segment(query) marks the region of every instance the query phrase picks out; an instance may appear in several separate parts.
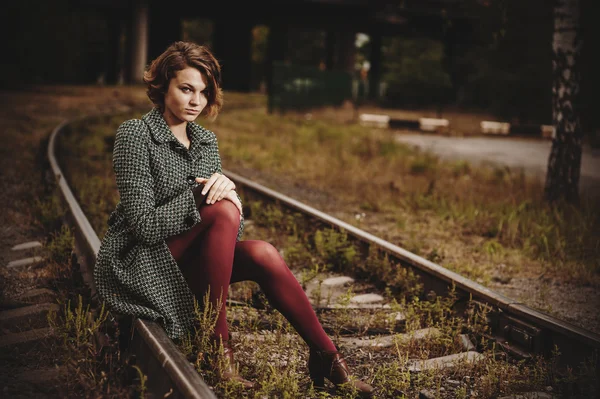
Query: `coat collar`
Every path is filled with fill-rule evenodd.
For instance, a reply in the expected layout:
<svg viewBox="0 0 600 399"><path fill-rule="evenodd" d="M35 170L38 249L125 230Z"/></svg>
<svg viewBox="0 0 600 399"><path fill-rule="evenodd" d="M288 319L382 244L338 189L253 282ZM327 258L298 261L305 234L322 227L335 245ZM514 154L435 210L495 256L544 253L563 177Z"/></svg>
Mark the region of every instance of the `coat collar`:
<svg viewBox="0 0 600 399"><path fill-rule="evenodd" d="M159 108L155 107L149 112L142 116L142 120L149 126L151 134L154 140L160 143L165 143L173 141L179 143L178 139L176 138L167 124ZM190 135L190 139L191 143L189 151L193 159L196 159L201 151L202 146L208 145L216 140L214 133L191 121L188 125L188 131Z"/></svg>

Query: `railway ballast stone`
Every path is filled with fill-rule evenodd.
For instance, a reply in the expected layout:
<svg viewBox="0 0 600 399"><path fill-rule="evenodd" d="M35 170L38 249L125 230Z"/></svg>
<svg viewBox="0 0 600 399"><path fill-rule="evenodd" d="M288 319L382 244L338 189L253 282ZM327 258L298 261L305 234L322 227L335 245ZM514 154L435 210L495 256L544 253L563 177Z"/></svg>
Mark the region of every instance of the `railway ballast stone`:
<svg viewBox="0 0 600 399"><path fill-rule="evenodd" d="M434 399L437 397L434 391L425 389L419 392L419 399Z"/></svg>

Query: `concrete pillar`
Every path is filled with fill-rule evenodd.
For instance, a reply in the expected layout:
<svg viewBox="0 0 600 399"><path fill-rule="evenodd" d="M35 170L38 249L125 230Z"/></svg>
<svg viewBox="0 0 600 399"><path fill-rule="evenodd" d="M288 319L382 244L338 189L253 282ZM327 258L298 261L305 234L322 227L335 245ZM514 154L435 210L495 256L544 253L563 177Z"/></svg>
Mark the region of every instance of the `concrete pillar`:
<svg viewBox="0 0 600 399"><path fill-rule="evenodd" d="M148 58L148 22L149 12L147 0L135 0L133 4L133 12L131 38L131 50L130 54L131 58L129 80L132 83L141 83Z"/></svg>

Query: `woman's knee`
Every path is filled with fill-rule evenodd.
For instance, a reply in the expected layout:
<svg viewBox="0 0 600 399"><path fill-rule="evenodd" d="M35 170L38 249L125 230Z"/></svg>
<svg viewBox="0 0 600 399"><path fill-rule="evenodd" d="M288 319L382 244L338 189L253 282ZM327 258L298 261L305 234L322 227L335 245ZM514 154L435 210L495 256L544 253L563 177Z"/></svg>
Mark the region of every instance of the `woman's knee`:
<svg viewBox="0 0 600 399"><path fill-rule="evenodd" d="M239 227L240 219L240 214L238 209L235 204L230 201L226 200L222 200L210 205L206 205L201 208L200 213L202 218L209 217L212 222L215 222L231 224Z"/></svg>
<svg viewBox="0 0 600 399"><path fill-rule="evenodd" d="M253 263L264 271L270 273L284 272L288 269L279 252L273 245L265 241L258 240L253 242L252 248L250 252L250 257Z"/></svg>

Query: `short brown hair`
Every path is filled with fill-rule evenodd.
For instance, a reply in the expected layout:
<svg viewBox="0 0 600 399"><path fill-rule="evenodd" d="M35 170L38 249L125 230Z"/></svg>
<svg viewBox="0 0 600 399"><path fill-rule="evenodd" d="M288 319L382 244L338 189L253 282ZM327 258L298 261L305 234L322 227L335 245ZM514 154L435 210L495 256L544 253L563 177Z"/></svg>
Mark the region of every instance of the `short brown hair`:
<svg viewBox="0 0 600 399"><path fill-rule="evenodd" d="M147 85L147 96L163 113L164 109L164 98L168 88L170 80L175 76L176 72L189 67L197 68L206 78L206 94L208 102L202 114L212 118L217 116L223 104L223 96L221 86L221 68L218 61L207 47L191 42L177 41L170 45L163 53L153 60L143 75L143 80Z"/></svg>

